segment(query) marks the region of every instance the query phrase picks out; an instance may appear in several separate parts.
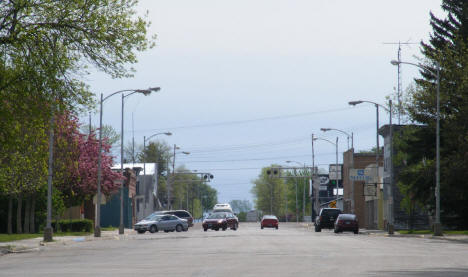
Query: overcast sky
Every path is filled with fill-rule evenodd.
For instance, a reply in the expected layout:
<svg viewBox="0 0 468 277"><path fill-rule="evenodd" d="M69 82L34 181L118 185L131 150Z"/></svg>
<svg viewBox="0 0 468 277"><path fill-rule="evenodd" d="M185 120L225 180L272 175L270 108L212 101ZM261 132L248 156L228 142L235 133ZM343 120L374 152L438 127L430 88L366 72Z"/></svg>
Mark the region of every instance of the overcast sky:
<svg viewBox="0 0 468 277"><path fill-rule="evenodd" d="M160 132L170 131L175 135L161 138L192 154L186 156L178 153L175 166L183 165L199 172L211 172L215 177L211 185L218 190L219 203L236 199L252 199L251 193L252 181L259 175L261 168L273 163L286 165L285 160L291 160L311 165L311 134L332 140L339 136L340 164L343 151L347 149L347 137L335 132L321 133L322 126L354 133L354 144L356 151L370 149L375 146L376 119L374 106L367 104L349 107L348 100L367 100L383 104L397 85L397 69L389 63L397 57L398 46L384 43L413 42L427 41L430 33L429 11L441 16L440 0L397 0L387 1L365 0L348 1L344 0L243 0L231 1L209 0L174 0L170 1L140 0L139 13L149 12L151 22L150 35L157 35L157 47L139 55L135 78L114 80L100 73L89 76L87 81L95 93L107 95L120 89L133 89L161 86L161 91L149 96L132 95L125 100L125 142L130 141L133 133L137 144L143 144L143 137ZM120 133L120 97L116 96L105 101L103 123L111 125ZM315 141L315 163L326 170L335 160L335 147L325 142ZM417 62L416 58L421 57L419 44L402 47L402 61ZM416 68L402 67L403 88L407 87L418 74ZM388 114L381 110L380 117L382 124L388 124ZM93 114L93 124L98 125L98 114Z"/></svg>

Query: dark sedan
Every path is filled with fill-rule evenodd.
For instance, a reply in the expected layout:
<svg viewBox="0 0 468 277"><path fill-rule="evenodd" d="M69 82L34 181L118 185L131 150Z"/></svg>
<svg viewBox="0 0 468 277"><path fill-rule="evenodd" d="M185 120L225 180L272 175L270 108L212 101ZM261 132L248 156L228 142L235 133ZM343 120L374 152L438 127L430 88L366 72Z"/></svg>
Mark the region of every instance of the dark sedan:
<svg viewBox="0 0 468 277"><path fill-rule="evenodd" d="M352 231L356 234L360 233L359 232L359 226L357 217L353 214L340 214L337 218L334 225L334 232L337 233L345 231Z"/></svg>
<svg viewBox="0 0 468 277"><path fill-rule="evenodd" d="M218 212L212 214L205 219L202 224L204 231L206 231L209 229L219 231L221 228L224 232L227 228L231 228L233 230L237 230L238 228L238 220L236 216L231 213Z"/></svg>

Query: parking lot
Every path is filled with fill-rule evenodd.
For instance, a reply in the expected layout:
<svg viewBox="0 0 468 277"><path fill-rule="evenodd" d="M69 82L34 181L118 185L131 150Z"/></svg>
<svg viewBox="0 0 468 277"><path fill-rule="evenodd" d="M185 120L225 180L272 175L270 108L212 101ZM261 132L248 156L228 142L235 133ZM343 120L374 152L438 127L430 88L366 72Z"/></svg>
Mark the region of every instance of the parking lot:
<svg viewBox="0 0 468 277"><path fill-rule="evenodd" d="M187 232L165 232L139 234L130 230L123 236L116 235L96 240L46 246L37 251L26 253L5 255L0 257L0 276L97 276L290 276L468 276L468 244L443 240L415 238L389 237L382 235L354 234L350 232L336 234L331 230L324 230L320 233L315 233L313 229L302 224L290 223L280 223L279 229L261 229L258 223L242 223L237 231L204 231L198 223Z"/></svg>

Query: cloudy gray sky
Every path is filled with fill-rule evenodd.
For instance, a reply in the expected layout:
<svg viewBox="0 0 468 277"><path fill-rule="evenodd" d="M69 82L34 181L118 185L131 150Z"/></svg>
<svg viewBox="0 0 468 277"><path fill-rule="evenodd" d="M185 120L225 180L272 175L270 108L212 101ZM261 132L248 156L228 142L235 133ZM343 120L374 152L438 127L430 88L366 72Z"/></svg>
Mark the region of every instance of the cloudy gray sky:
<svg viewBox="0 0 468 277"><path fill-rule="evenodd" d="M287 159L311 165L311 134L333 140L339 135L339 152L347 149L346 137L330 132L322 133L320 127L335 128L354 133L355 150L368 150L375 146L375 107L371 105L349 106L347 101L363 99L384 104L386 96L392 93L397 83L397 69L388 62L397 56L398 45L388 45L383 42L418 42L429 39L429 10L441 16L440 0L397 0L387 1L365 0L348 1L344 0L243 0L231 1L209 0L176 0L170 1L140 0L139 13L149 12L151 22L150 35L157 34L157 47L139 55L135 78L114 80L100 73L90 75L87 79L93 91L107 95L117 90L159 86L163 89L158 93L147 97L135 95L125 100L125 141L129 141L134 133L136 143L142 144L143 137L165 131L174 132L173 136L163 138L171 145L176 144L191 155L177 155L176 164L200 171L210 171L215 177L211 185L218 190L218 201L225 202L235 199L252 199L250 189L261 168L273 163L284 164ZM115 96L105 102L103 122L111 125L120 132L120 97ZM326 169L336 159L334 146L318 140L315 144L315 163ZM414 62L420 56L419 45L402 46L402 60ZM407 87L418 73L415 68L402 67L403 88ZM381 112L381 123L387 123L388 114ZM92 123L98 125L97 113Z"/></svg>

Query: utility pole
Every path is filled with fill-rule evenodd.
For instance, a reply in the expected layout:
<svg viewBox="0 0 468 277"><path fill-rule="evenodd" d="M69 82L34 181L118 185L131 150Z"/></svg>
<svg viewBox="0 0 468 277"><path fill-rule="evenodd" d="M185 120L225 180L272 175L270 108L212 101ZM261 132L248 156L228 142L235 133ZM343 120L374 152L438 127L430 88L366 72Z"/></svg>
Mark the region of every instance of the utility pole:
<svg viewBox="0 0 468 277"><path fill-rule="evenodd" d="M315 219L315 209L314 205L316 205L316 201L318 200L317 195L319 193L314 190L314 183L316 179L315 176L316 172L315 167L314 160L314 134L311 135L312 157L312 175L311 173L312 178L311 197L311 210L312 208L311 217L312 217L311 220L314 221ZM316 199L315 200L315 201L312 200Z"/></svg>

